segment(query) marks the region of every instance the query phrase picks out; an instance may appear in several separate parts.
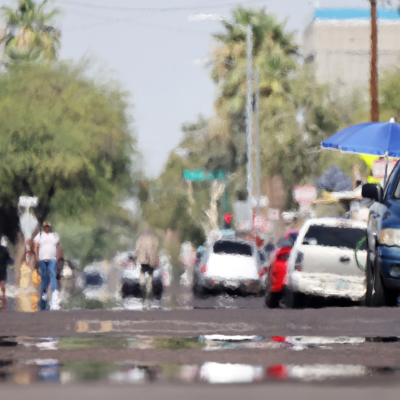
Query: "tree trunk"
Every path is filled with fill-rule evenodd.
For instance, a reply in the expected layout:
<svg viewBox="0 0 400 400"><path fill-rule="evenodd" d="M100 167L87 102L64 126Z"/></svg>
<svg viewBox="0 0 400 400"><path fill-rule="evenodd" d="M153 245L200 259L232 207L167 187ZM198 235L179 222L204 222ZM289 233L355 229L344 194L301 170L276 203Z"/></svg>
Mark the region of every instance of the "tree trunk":
<svg viewBox="0 0 400 400"><path fill-rule="evenodd" d="M18 288L20 284L20 276L21 266L25 259L25 243L22 231L18 231L17 238L14 249L14 258L15 280L15 284Z"/></svg>

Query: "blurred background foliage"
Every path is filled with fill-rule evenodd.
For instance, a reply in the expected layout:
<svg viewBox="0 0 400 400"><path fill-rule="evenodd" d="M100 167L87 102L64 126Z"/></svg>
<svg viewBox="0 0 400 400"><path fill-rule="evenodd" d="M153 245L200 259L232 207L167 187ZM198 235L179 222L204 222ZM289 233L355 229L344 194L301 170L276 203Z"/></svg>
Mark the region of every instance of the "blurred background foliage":
<svg viewBox="0 0 400 400"><path fill-rule="evenodd" d="M85 228L100 229L94 242L98 247L99 254L92 248L92 255L96 258L112 244L111 239L101 242L100 224L109 225L126 222L125 226L131 226L131 216L122 212L115 218L122 202L135 194L135 189L140 172L137 168L138 152L126 93L114 82L98 81L85 75L88 66L84 63L76 65L63 62L39 64L21 64L10 66L6 74L0 74L0 182L2 189L0 196L0 207L9 214L17 214L18 197L22 195L39 196L39 206L34 210L40 221L57 216L57 220L77 219ZM19 226L14 226L7 236L15 240Z"/></svg>
<svg viewBox="0 0 400 400"><path fill-rule="evenodd" d="M180 272L179 255L180 244L185 240L199 246L205 239L204 221L211 207L212 181L194 182L190 185L183 178L184 170L222 171L226 190L215 197L220 210L231 211L233 202L246 197L246 161L245 109L246 89L246 34L243 28L250 22L253 28L253 61L260 74L260 131L262 180L276 175L282 178L286 194L286 208L292 207L291 189L297 184L311 183L332 165L336 164L350 177L355 163L363 174L368 174L368 168L358 157L320 150L320 142L344 126L368 120L368 91L350 92L339 85L322 85L316 81L314 70L303 61L294 34L286 29L285 23L264 9L247 9L240 7L233 9L231 21L221 21L221 30L214 35L214 47L208 65L210 77L216 85L213 115L209 118L200 115L196 120L182 124L182 140L171 152L161 174L154 179L146 179L141 170L141 156L138 150L128 95L116 81L91 74L92 64L85 62L76 63L57 60L62 37L55 24L59 9L49 9L47 1L18 0L15 7L1 7L8 31L3 41L6 55L0 75L0 223L3 233L15 243L20 236L17 205L20 195L34 195L39 197L39 206L35 211L40 221L50 218L59 234L66 257L80 259L83 264L113 256L116 251L132 249L138 234L146 224L151 226L171 256L176 273ZM381 74L380 91L381 119L400 118L400 68L393 68ZM131 199L130 207L126 207L126 199Z"/></svg>
<svg viewBox="0 0 400 400"><path fill-rule="evenodd" d="M286 209L295 207L291 193L293 187L298 184L311 184L334 163L349 177L353 177L353 169L356 165L360 173L366 175L370 173L367 165L356 155L343 154L339 152L320 151L320 142L342 128L349 125L369 120L368 89L350 91L339 84L331 85L318 83L312 66L303 61L293 32L286 30L285 21L278 21L275 16L264 9L246 9L238 6L232 12L231 21L221 21L221 31L213 35L216 42L208 64L211 78L216 85L213 115L208 119L200 115L197 120L182 124L182 140L171 153L160 176L156 179L147 182L146 199L141 199L143 214L152 226L162 229L173 226L179 233L182 241L197 238L201 230L200 218L204 213L210 198L210 182L193 183L193 195L197 200L192 213L188 213L188 185L183 178L183 170L203 168L207 171L224 170L230 178L228 192L230 208L234 201L246 199L246 164L247 160L245 126L246 86L246 33L244 27L251 22L253 29L253 62L260 74L260 132L262 180L277 175L282 178L286 194ZM400 118L400 68L394 68L381 74L380 91L382 120L387 120L391 117Z"/></svg>
<svg viewBox="0 0 400 400"><path fill-rule="evenodd" d="M48 10L47 4L49 0L44 0L38 3L32 0L18 0L16 8L5 6L1 6L1 13L5 21L7 28L6 35L2 38L0 42L5 44L5 63L28 62L50 60L56 60L60 46L60 31L53 26L56 17L60 14L59 10L55 8Z"/></svg>
<svg viewBox="0 0 400 400"><path fill-rule="evenodd" d="M2 189L0 196L0 219L2 231L12 242L21 244L21 235L18 224L18 199L20 195L39 196L39 205L34 211L40 222L46 219L52 219L54 228L60 232L61 242L66 258L79 258L84 264L93 260L110 257L117 251L133 247L139 219L133 202L129 210L122 205L137 194L141 175L140 160L133 124L132 111L128 99L129 94L123 90L119 83L107 78L106 73L99 77L92 73L94 67L88 60L76 63L57 60L60 43L60 33L53 25L60 10L47 8L47 1L18 0L15 8L2 7L2 12L7 24L7 32L3 41L5 48L5 58L0 78L0 182Z"/></svg>

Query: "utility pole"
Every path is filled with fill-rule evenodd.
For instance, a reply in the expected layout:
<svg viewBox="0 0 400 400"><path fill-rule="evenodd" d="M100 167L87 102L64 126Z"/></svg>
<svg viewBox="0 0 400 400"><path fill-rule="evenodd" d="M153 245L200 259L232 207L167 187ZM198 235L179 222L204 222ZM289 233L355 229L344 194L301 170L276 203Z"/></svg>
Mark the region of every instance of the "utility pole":
<svg viewBox="0 0 400 400"><path fill-rule="evenodd" d="M371 109L371 121L375 122L379 121L379 114L378 91L378 68L377 64L378 60L378 52L377 48L378 44L377 16L377 0L370 0L371 6L371 63L370 70L371 74L370 79Z"/></svg>
<svg viewBox="0 0 400 400"><path fill-rule="evenodd" d="M247 201L250 212L249 219L250 217L250 224L249 228L251 231L253 222L252 199L253 178L252 173L252 71L252 27L250 23L247 26L247 86L246 119L247 150Z"/></svg>
<svg viewBox="0 0 400 400"><path fill-rule="evenodd" d="M255 102L254 106L255 110L255 153L256 175L256 185L257 205L257 209L256 214L258 218L260 214L260 206L261 186L260 181L261 177L260 158L260 154L259 131L259 120L260 116L259 109L260 82L260 74L258 69L256 67L255 72Z"/></svg>

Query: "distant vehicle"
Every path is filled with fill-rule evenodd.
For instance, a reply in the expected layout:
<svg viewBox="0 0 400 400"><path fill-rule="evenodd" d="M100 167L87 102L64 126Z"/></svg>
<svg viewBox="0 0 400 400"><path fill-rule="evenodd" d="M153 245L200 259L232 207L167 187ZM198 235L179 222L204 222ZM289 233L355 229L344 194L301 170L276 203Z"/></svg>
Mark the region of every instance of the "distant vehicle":
<svg viewBox="0 0 400 400"><path fill-rule="evenodd" d="M193 282L193 291L196 296L201 297L210 294L214 294L225 292L262 295L264 291L264 286L262 277L263 271L263 264L255 243L242 241L237 239L219 239L210 244L204 252L199 263L195 266Z"/></svg>
<svg viewBox="0 0 400 400"><path fill-rule="evenodd" d="M275 308L279 306L279 304L283 297L287 272L287 265L290 253L294 244L293 235L296 239L298 235L298 231L295 233L290 232L284 235L286 236L278 241L276 248L270 255L270 262L267 275L267 283L265 301L266 306L270 308Z"/></svg>
<svg viewBox="0 0 400 400"><path fill-rule="evenodd" d="M294 244L299 234L299 230L297 229L290 229L292 230L287 230L285 233L284 238L288 239L292 239Z"/></svg>
<svg viewBox="0 0 400 400"><path fill-rule="evenodd" d="M122 283L121 292L122 298L133 297L142 297L143 295L142 289L140 282L140 275L141 269L140 265L133 261L135 259L132 253L127 260L123 263L124 267L122 275ZM160 265L154 269L153 276L153 295L155 299L161 299L165 287L170 285L171 281L171 266L168 257L161 254L160 257Z"/></svg>
<svg viewBox="0 0 400 400"><path fill-rule="evenodd" d="M398 301L398 296L400 292L400 185L399 181L400 171L400 163L398 162L394 168L388 180L388 183L383 191L379 185L367 184L362 187L362 196L375 201L370 210L368 225L367 238L368 257L367 262L367 284L365 306L396 306Z"/></svg>
<svg viewBox="0 0 400 400"><path fill-rule="evenodd" d="M312 219L306 222L301 229L289 257L288 266L287 284L285 290L285 302L288 307L293 308L304 307L308 296L316 296L328 298L345 298L355 301L361 301L365 294L365 273L358 264L365 265L367 256L365 242L359 249L356 260L355 250L365 236L367 226L364 222L333 218L323 218L319 219Z"/></svg>
<svg viewBox="0 0 400 400"><path fill-rule="evenodd" d="M108 290L106 282L106 275L103 269L95 263L85 267L82 273L82 279L83 293L87 299L103 301L107 300L108 294Z"/></svg>

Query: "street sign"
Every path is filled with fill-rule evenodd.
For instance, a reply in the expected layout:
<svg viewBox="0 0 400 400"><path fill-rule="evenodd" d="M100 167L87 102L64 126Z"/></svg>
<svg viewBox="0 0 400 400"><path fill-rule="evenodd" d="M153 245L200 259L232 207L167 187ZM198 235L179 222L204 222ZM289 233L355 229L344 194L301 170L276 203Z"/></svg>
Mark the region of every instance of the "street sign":
<svg viewBox="0 0 400 400"><path fill-rule="evenodd" d="M280 212L279 209L270 208L268 211L268 219L271 221L278 221L280 216Z"/></svg>
<svg viewBox="0 0 400 400"><path fill-rule="evenodd" d="M386 164L386 160L384 159L378 159L373 162L372 171L372 176L377 179L384 179L385 175ZM387 177L388 177L394 168L397 162L397 160L389 160L388 165Z"/></svg>
<svg viewBox="0 0 400 400"><path fill-rule="evenodd" d="M317 197L317 191L315 186L309 185L305 185L303 186L299 185L294 187L292 192L293 198L296 203L312 203Z"/></svg>

